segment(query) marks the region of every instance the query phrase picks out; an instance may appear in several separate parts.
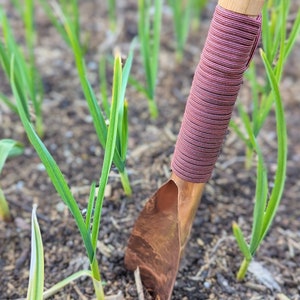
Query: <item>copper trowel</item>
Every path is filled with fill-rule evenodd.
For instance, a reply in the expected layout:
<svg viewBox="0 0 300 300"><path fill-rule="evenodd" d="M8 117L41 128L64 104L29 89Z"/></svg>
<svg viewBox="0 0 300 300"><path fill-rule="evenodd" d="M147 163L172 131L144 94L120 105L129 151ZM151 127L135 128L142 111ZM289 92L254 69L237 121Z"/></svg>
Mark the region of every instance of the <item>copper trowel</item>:
<svg viewBox="0 0 300 300"><path fill-rule="evenodd" d="M160 299L169 299L173 288L179 266L181 256L189 236L192 224L201 196L205 183L196 184L188 182L181 179L173 173L168 181L149 199L137 220L132 231L129 241L125 257L125 264L128 269L133 271L139 266L142 279L144 285L150 292L152 291Z"/></svg>
<svg viewBox="0 0 300 300"><path fill-rule="evenodd" d="M173 156L171 177L147 202L135 223L128 244L125 256L125 264L126 268L133 271L139 266L142 282L146 289L153 293L155 299L166 300L171 299L172 292L179 266L180 260L189 237L195 215L205 184L209 178L220 151L227 129L231 114L242 80L243 73L248 66L260 36L260 19L255 17L259 15L263 4L263 0L219 0L211 25L207 40L195 73L183 120ZM221 39L231 36L225 44ZM214 57L215 53L220 56L219 62ZM247 31L244 39L243 30ZM230 43L233 49L228 49ZM207 65L212 64L209 70ZM225 24L227 19L229 24Z"/></svg>

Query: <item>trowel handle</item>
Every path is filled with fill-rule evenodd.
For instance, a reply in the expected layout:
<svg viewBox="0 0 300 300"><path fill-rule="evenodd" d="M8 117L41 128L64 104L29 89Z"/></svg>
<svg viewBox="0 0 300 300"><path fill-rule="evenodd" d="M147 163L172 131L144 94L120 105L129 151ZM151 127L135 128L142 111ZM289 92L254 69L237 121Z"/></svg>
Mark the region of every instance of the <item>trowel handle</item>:
<svg viewBox="0 0 300 300"><path fill-rule="evenodd" d="M263 0L219 0L219 4L216 8L201 57L195 72L193 82L187 102L181 127L178 137L172 162L172 171L180 178L187 181L197 183L204 183L208 181L218 157L226 134L235 102L243 80L243 75L251 60L259 39L261 30L261 16L252 17L259 14L263 4Z"/></svg>
<svg viewBox="0 0 300 300"><path fill-rule="evenodd" d="M263 6L264 4L264 0L219 0L217 4L224 8L233 12L250 16L256 16L260 14Z"/></svg>

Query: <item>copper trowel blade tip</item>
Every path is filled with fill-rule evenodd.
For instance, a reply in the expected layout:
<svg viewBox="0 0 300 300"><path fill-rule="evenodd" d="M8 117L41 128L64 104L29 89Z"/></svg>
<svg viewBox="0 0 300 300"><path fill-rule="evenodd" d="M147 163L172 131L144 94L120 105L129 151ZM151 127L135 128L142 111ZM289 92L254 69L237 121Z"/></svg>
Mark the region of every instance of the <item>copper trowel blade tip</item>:
<svg viewBox="0 0 300 300"><path fill-rule="evenodd" d="M149 199L137 220L135 224L131 235L129 239L128 246L125 256L125 264L126 268L133 271L139 266L142 281L146 289L154 293L156 299L166 300L170 299L178 269L180 257L180 246L178 220L178 189L175 183L170 179Z"/></svg>

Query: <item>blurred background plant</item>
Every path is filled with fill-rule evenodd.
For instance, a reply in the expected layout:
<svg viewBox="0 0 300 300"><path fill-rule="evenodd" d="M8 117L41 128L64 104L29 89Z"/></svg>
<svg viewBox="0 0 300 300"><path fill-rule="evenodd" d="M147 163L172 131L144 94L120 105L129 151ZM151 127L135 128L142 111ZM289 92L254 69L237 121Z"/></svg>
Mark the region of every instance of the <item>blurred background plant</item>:
<svg viewBox="0 0 300 300"><path fill-rule="evenodd" d="M138 36L140 52L141 57L146 79L145 86L138 80L131 76L129 81L137 90L145 95L148 101L148 106L151 118L155 120L158 116L158 109L155 97L156 87L158 79L159 56L162 14L162 9L163 1L157 0L138 0Z"/></svg>
<svg viewBox="0 0 300 300"><path fill-rule="evenodd" d="M110 29L114 32L116 29L117 13L116 0L107 0L107 4L109 20L110 24Z"/></svg>
<svg viewBox="0 0 300 300"><path fill-rule="evenodd" d="M7 159L7 158L17 156L22 154L24 150L24 149L23 145L19 142L15 141L11 139L1 139L0 142L0 175L1 175L2 170ZM8 222L12 220L8 204L5 197L3 190L1 188L1 183L0 185L0 220L2 220Z"/></svg>
<svg viewBox="0 0 300 300"><path fill-rule="evenodd" d="M75 60L77 70L83 93L93 120L94 127L100 144L105 151L106 147L106 139L108 132L108 122L107 122L110 112L110 104L107 97L102 98L102 108L98 103L96 95L88 79L86 63L85 63L83 46L81 46L79 34L79 16L77 13L75 18L70 18L68 13L68 9L53 2L51 7L48 2L44 0L40 0L43 4L44 8L47 12L49 18L58 30L71 49ZM119 111L117 138L117 142L113 161L119 172L121 181L125 194L129 197L132 193L126 165L128 133L128 116L127 101L123 101L123 104ZM129 76L133 58L133 53L134 43L133 43L127 60L128 62L124 67L124 72L122 88L122 97L125 97L126 86ZM70 7L77 6L76 1L74 1ZM78 12L78 7L69 10ZM106 87L105 82L101 83L104 88ZM108 91L101 93L107 95L108 95ZM101 80L106 80L106 78L101 78Z"/></svg>
<svg viewBox="0 0 300 300"><path fill-rule="evenodd" d="M185 1L179 0L168 0L168 3L172 10L172 18L176 44L176 58L177 62L182 62L184 55L184 49L185 49L188 36L191 30L199 30L200 22L200 18L202 10L205 7L207 0L189 0Z"/></svg>
<svg viewBox="0 0 300 300"><path fill-rule="evenodd" d="M18 43L13 31L7 19L5 12L0 5L0 24L3 38L0 42L0 60L2 69L8 80L10 77L10 71L9 67L10 63L10 57L14 55L17 67L16 85L23 86L24 90L28 96L26 98L29 104L28 107L28 113L34 114L34 125L39 136L43 137L44 133L43 117L42 112L42 106L44 95L42 80L35 63L35 56L34 51L36 36L36 31L34 23L34 4L33 0L26 0L22 1L14 0L13 2L22 19L24 26L25 45L21 45ZM4 102L12 111L17 112L16 105L8 96L1 93L0 96L0 101Z"/></svg>
<svg viewBox="0 0 300 300"><path fill-rule="evenodd" d="M283 193L286 176L287 148L287 140L286 123L284 113L284 108L280 91L280 87L282 76L288 57L292 50L300 31L300 11L299 9L291 27L288 19L291 5L291 1L268 0L263 8L262 17L262 47L261 56L265 69L265 79L262 83L258 80L260 73L256 62L252 62L246 76L250 84L252 97L251 106L247 113L247 108L242 102L238 103L238 115L241 125L234 120L231 121L231 126L246 145L246 168L249 169L253 166L253 162L257 159L256 170L257 173L251 238L249 243L248 243L237 223L233 223L233 230L239 246L244 256L244 260L237 274L237 279L243 279L246 273L248 266L268 231L276 214ZM277 165L274 179L269 179L267 171L268 167L259 142L260 133L268 117L274 108L275 112L277 131Z"/></svg>

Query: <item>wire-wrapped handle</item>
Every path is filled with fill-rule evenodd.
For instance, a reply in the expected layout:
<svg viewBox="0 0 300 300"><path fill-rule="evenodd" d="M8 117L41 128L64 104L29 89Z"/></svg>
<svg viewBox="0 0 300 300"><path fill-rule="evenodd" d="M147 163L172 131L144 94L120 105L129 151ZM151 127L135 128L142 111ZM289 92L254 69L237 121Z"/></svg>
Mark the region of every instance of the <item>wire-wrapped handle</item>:
<svg viewBox="0 0 300 300"><path fill-rule="evenodd" d="M256 16L260 14L262 8L265 0L219 0L218 3L221 7L225 8L231 11L246 15L252 16Z"/></svg>
<svg viewBox="0 0 300 300"><path fill-rule="evenodd" d="M191 182L208 182L220 151L228 126L236 99L243 80L243 75L251 60L259 39L261 30L261 17L255 18L228 10L218 5L215 10L206 41L199 63L196 69L192 85L188 99L180 131L178 137L171 165L173 172L182 179Z"/></svg>

